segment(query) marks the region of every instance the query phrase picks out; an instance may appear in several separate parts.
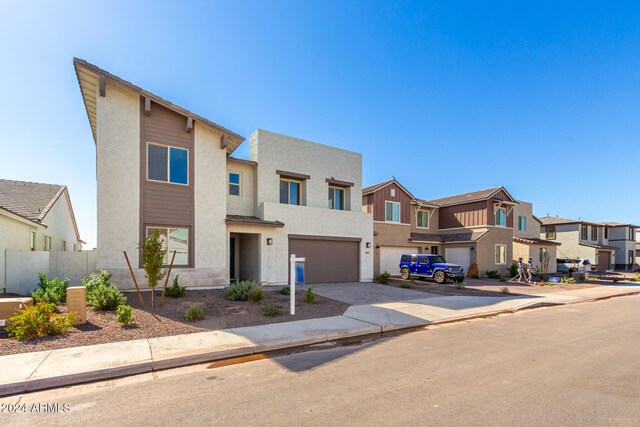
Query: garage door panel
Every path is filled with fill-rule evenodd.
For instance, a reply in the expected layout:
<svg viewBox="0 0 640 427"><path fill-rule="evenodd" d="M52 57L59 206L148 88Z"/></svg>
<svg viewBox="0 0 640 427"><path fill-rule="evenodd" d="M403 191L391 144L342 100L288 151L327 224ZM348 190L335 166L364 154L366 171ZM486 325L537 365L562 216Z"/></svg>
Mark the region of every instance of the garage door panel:
<svg viewBox="0 0 640 427"><path fill-rule="evenodd" d="M445 248L445 258L448 263L457 264L463 267L465 272L468 273L471 262L471 253L470 248Z"/></svg>
<svg viewBox="0 0 640 427"><path fill-rule="evenodd" d="M380 248L380 273L387 271L393 275L399 275L398 267L399 269L400 258L402 254L411 253L417 253L417 248L405 247L389 247L385 246Z"/></svg>
<svg viewBox="0 0 640 427"><path fill-rule="evenodd" d="M360 242L354 241L322 240L304 239L289 239L289 254L295 254L296 256L305 258L305 279L306 283L310 283L355 282L359 281L359 246Z"/></svg>

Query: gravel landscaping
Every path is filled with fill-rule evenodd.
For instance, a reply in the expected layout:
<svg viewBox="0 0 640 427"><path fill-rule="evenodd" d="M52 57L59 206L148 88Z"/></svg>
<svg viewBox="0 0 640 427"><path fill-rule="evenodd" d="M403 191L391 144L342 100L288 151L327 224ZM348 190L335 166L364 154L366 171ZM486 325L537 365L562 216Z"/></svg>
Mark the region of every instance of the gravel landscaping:
<svg viewBox="0 0 640 427"><path fill-rule="evenodd" d="M0 355L4 355L131 340L230 328L334 316L343 314L350 305L317 295L314 303L304 303L304 292L296 292L296 316L289 315L289 296L281 294L275 289L265 289L265 300L260 304L238 301L230 301L224 298L224 290L201 290L187 291L185 298L165 298L163 307L150 307L150 292L143 292L146 308L141 307L136 293L127 293L128 303L133 307L134 325L122 326L116 323L115 311L95 312L89 307L87 311L87 324L75 326L68 334L21 341L7 338L0 338ZM205 320L195 323L184 320L184 313L192 302L201 302L205 307ZM263 316L262 307L269 302L282 304L283 314L275 317ZM66 312L66 306L61 305L61 312ZM160 292L155 299L158 304Z"/></svg>

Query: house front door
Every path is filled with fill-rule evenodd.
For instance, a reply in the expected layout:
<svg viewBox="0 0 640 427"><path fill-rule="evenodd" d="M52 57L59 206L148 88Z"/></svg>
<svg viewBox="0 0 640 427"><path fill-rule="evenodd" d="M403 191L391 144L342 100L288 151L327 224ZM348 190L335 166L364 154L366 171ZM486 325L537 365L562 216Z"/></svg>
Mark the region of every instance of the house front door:
<svg viewBox="0 0 640 427"><path fill-rule="evenodd" d="M231 280L236 278L235 263L236 256L235 252L236 242L235 237L231 237L230 240L230 245L229 250L230 258L229 262L230 268L230 276Z"/></svg>

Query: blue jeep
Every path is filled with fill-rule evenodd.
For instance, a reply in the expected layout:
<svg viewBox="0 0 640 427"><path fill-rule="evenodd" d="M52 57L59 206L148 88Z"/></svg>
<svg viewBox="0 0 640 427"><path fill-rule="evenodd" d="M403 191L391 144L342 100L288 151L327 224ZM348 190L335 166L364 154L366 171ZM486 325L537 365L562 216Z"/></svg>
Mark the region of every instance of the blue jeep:
<svg viewBox="0 0 640 427"><path fill-rule="evenodd" d="M455 282L462 282L464 279L464 272L462 266L447 263L443 256L439 255L417 254L402 254L400 261L399 270L402 278L406 280L411 276L427 279L433 279L439 284L446 283L447 279L451 279Z"/></svg>

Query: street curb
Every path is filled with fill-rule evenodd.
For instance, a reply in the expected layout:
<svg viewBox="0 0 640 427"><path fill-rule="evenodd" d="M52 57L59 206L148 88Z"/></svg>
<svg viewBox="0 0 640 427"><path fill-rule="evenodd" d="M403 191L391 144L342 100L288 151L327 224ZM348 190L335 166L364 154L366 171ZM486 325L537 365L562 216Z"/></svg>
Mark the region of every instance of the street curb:
<svg viewBox="0 0 640 427"><path fill-rule="evenodd" d="M112 379L182 367L202 363L206 363L238 357L298 348L302 347L345 339L382 337L391 332L407 333L425 328L429 326L447 324L470 320L494 317L500 314L511 313L536 308L567 305L605 300L626 296L640 295L640 290L632 292L564 302L537 302L516 307L477 314L473 314L429 322L423 325L401 326L392 326L385 330L380 326L380 332L373 333L369 330L365 334L361 331L345 332L338 337L332 336L330 331L321 332L316 338L310 338L273 345L261 344L240 348L206 352L159 360L151 360L147 362L45 378L31 379L0 385L0 397L8 397L18 394Z"/></svg>

